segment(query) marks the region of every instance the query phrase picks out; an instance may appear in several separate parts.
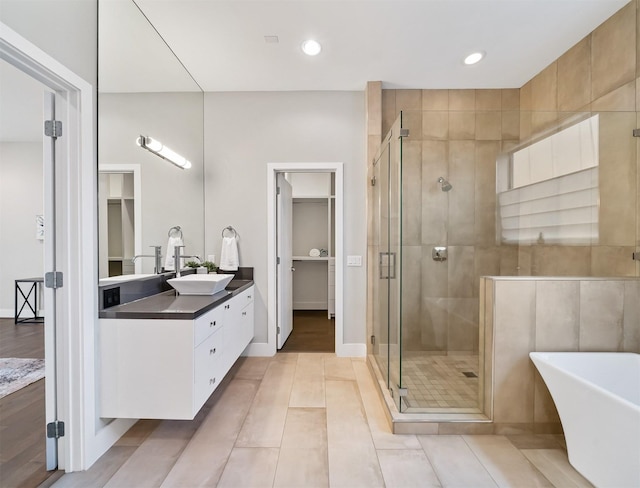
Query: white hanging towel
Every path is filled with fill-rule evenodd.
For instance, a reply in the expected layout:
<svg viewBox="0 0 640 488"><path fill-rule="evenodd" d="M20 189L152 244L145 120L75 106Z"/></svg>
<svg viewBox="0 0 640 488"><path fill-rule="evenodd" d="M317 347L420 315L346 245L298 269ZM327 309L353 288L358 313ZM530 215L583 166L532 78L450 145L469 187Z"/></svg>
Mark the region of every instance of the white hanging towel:
<svg viewBox="0 0 640 488"><path fill-rule="evenodd" d="M175 246L184 245L182 237L176 236L170 236L168 240L167 246L167 250L165 260L165 270L170 271L175 270L175 261L174 257L175 253ZM182 270L182 263L180 263Z"/></svg>
<svg viewBox="0 0 640 488"><path fill-rule="evenodd" d="M223 237L222 241L220 261L219 268L226 271L238 271L239 262L237 240L235 236L231 237Z"/></svg>

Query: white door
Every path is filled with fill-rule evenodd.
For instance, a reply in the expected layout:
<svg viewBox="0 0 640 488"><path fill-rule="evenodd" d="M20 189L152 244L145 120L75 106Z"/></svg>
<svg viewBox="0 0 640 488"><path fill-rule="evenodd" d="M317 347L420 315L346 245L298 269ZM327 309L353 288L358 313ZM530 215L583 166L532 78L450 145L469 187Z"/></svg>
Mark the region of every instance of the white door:
<svg viewBox="0 0 640 488"><path fill-rule="evenodd" d="M277 303L277 349L281 349L291 333L293 329L292 273L294 269L292 258L292 187L285 178L283 173L278 173L276 181L277 188L276 236L276 247Z"/></svg>
<svg viewBox="0 0 640 488"><path fill-rule="evenodd" d="M58 425L56 351L57 347L56 332L56 288L52 287L46 276L57 271L56 246L56 190L55 186L56 166L56 142L57 138L45 135L43 146L44 191L44 261L45 279L44 294L45 312L44 331L45 353L45 422L46 444L46 460L47 470L58 469L58 436L62 433L57 430ZM56 120L55 93L44 92L44 119L49 121ZM62 119L61 114L58 114L58 119Z"/></svg>

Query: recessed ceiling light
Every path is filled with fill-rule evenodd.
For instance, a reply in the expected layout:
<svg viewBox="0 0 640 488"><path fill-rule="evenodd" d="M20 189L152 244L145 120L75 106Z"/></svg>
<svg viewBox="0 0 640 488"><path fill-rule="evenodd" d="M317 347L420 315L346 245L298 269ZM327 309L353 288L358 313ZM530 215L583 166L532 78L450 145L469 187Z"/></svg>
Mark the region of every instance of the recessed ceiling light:
<svg viewBox="0 0 640 488"><path fill-rule="evenodd" d="M477 63L483 59L485 55L485 53L480 51L479 52L475 52L468 55L464 60L464 64L468 65L472 65Z"/></svg>
<svg viewBox="0 0 640 488"><path fill-rule="evenodd" d="M304 53L310 56L314 56L320 53L321 49L322 49L320 43L314 40L305 40L302 44L302 49Z"/></svg>

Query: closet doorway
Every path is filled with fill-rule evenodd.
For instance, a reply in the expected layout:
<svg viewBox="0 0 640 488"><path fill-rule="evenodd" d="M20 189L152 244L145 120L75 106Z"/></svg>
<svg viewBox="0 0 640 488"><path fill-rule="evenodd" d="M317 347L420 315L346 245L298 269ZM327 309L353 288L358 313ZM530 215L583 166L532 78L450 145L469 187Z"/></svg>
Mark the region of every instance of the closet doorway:
<svg viewBox="0 0 640 488"><path fill-rule="evenodd" d="M291 212L278 213L278 241L282 246L284 237L291 240L284 245L291 249L292 319L291 331L279 349L283 352L335 352L335 174L324 172L295 172L282 174L279 180L285 179L291 187ZM291 222L280 222L285 215ZM283 313L289 312L283 309Z"/></svg>
<svg viewBox="0 0 640 488"><path fill-rule="evenodd" d="M340 356L343 347L342 296L342 278L343 246L342 239L343 205L342 184L343 180L342 163L270 163L269 168L269 201L271 205L269 213L269 265L271 290L269 304L269 344L274 352L334 352Z"/></svg>

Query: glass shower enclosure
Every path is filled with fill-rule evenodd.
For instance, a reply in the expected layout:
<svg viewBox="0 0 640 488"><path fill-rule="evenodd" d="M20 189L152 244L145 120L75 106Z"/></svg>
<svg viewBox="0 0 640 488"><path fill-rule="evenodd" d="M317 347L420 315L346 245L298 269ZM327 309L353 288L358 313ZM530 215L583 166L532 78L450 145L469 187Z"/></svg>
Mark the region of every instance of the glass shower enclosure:
<svg viewBox="0 0 640 488"><path fill-rule="evenodd" d="M431 242L429 228L434 220L432 213L446 217L448 205L455 205L455 187L457 182L450 182L425 162L419 136L411 138L408 129L403 127L403 115L401 111L380 147L374 162L371 193L373 200L372 254L376 257L373 267L372 352L385 384L399 412L403 413L450 413L473 414L482 413L480 386L478 315L478 298L461 298L456 295L456 287L447 286L449 274L459 275L460 266L468 266L468 260L458 259L459 251L449 245L447 239ZM470 283L476 277L472 267L464 273ZM453 262L447 260L448 247L453 250ZM462 350L449 350L467 344ZM460 340L461 328L466 338Z"/></svg>

